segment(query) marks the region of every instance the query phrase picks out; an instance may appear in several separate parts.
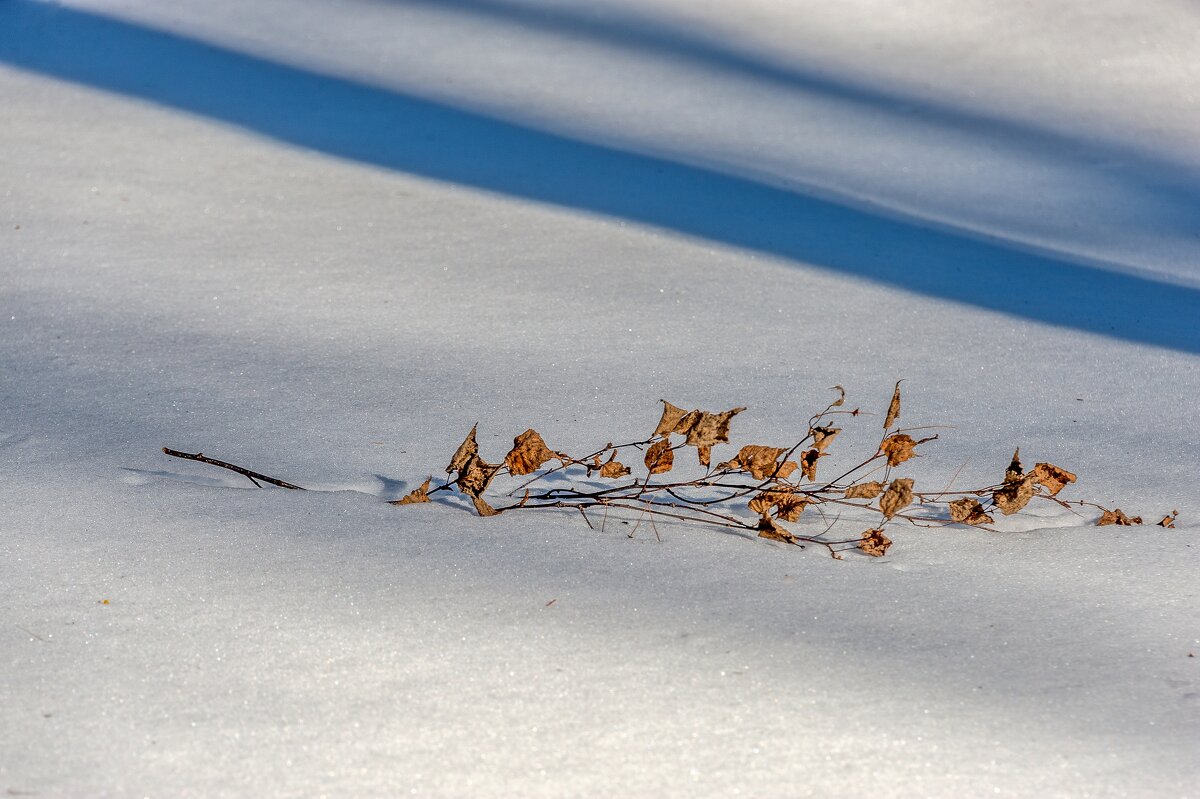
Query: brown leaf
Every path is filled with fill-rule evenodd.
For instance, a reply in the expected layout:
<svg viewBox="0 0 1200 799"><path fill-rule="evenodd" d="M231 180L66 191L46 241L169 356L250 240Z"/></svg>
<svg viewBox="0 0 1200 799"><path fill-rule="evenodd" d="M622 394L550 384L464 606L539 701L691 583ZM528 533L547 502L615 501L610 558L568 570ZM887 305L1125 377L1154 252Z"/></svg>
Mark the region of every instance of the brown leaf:
<svg viewBox="0 0 1200 799"><path fill-rule="evenodd" d="M600 475L605 478L614 479L627 475L631 473L631 469L616 460L616 452L614 449L610 458L600 469Z"/></svg>
<svg viewBox="0 0 1200 799"><path fill-rule="evenodd" d="M906 434L898 433L885 438L881 445L880 449L887 457L888 466L894 467L912 458L916 455L914 447L919 443Z"/></svg>
<svg viewBox="0 0 1200 799"><path fill-rule="evenodd" d="M763 491L750 500L748 506L751 511L765 515L775 508L775 516L786 521L796 522L809 502L806 497L787 491Z"/></svg>
<svg viewBox="0 0 1200 799"><path fill-rule="evenodd" d="M881 529L870 529L863 533L860 541L858 542L857 547L865 553L874 557L883 557L893 542L886 537Z"/></svg>
<svg viewBox="0 0 1200 799"><path fill-rule="evenodd" d="M1175 528L1175 522L1178 517L1178 511L1174 510L1169 514L1164 516L1163 519L1156 523L1159 526L1166 528Z"/></svg>
<svg viewBox="0 0 1200 799"><path fill-rule="evenodd" d="M477 511L480 516L491 516L498 515L502 512L494 508L490 505L480 496L472 496L472 501Z"/></svg>
<svg viewBox="0 0 1200 799"><path fill-rule="evenodd" d="M883 493L884 489L883 483L875 481L853 485L846 489L844 496L848 499L857 498L873 499Z"/></svg>
<svg viewBox="0 0 1200 799"><path fill-rule="evenodd" d="M1012 460L1006 471L1004 481L1006 483L1016 482L1023 479L1024 474L1022 465L1019 456L1019 448L1017 448L1014 453Z"/></svg>
<svg viewBox="0 0 1200 799"><path fill-rule="evenodd" d="M901 408L900 381L897 381L891 401L884 422L884 430L889 429L899 416Z"/></svg>
<svg viewBox="0 0 1200 799"><path fill-rule="evenodd" d="M746 409L743 407L738 407L718 414L697 410L692 411L680 422L680 426L686 425L686 444L697 447L701 464L708 467L711 462L711 447L717 443L728 442L729 423L734 416Z"/></svg>
<svg viewBox="0 0 1200 799"><path fill-rule="evenodd" d="M996 505L1004 515L1011 515L1019 511L1026 506L1034 494L1034 482L1033 475L1028 475L1015 481L1008 482L1002 487L993 492L993 499Z"/></svg>
<svg viewBox="0 0 1200 799"><path fill-rule="evenodd" d="M824 453L826 449L835 437L841 432L841 428L825 427L814 427L810 429L810 434L813 438L813 445L819 452Z"/></svg>
<svg viewBox="0 0 1200 799"><path fill-rule="evenodd" d="M664 406L664 412L655 431L655 436L677 433L687 436L685 443L697 448L700 463L706 467L711 464L711 449L715 444L727 442L729 425L733 416L745 410L742 406L722 413L716 414L696 409L686 413L681 409L662 399Z"/></svg>
<svg viewBox="0 0 1200 799"><path fill-rule="evenodd" d="M899 478L892 481L880 499L880 509L889 521L893 516L912 502L913 497L912 488L914 482L912 478Z"/></svg>
<svg viewBox="0 0 1200 799"><path fill-rule="evenodd" d="M662 438L648 448L644 460L645 464L651 475L670 471L673 465L673 452L668 438Z"/></svg>
<svg viewBox="0 0 1200 799"><path fill-rule="evenodd" d="M1068 484L1076 482L1076 475L1061 468L1048 463L1037 463L1030 474L1034 481L1046 487L1049 491L1049 496L1055 496Z"/></svg>
<svg viewBox="0 0 1200 799"><path fill-rule="evenodd" d="M407 494L399 500L394 500L389 504L400 505L422 503L427 503L431 501L428 494L431 483L432 477L429 477L423 484Z"/></svg>
<svg viewBox="0 0 1200 799"><path fill-rule="evenodd" d="M528 429L514 439L513 449L507 455L504 462L510 473L517 476L530 474L539 469L547 461L557 457L562 458L559 454L550 450L540 435L534 429Z"/></svg>
<svg viewBox="0 0 1200 799"><path fill-rule="evenodd" d="M965 497L949 503L949 507L952 521L972 525L993 523L994 519L984 511L980 502L973 498Z"/></svg>
<svg viewBox="0 0 1200 799"><path fill-rule="evenodd" d="M790 544L797 544L798 540L795 536L784 528L778 525L770 516L763 514L760 518L757 528L759 537L779 541Z"/></svg>
<svg viewBox="0 0 1200 799"><path fill-rule="evenodd" d="M1142 517L1129 517L1118 508L1114 510L1104 510L1102 517L1096 523L1097 526L1102 526L1115 524L1121 526L1130 526L1142 524Z"/></svg>
<svg viewBox="0 0 1200 799"><path fill-rule="evenodd" d="M844 403L846 391L841 385L836 385L831 389L838 391L839 397L837 400L830 404L830 407L841 407Z"/></svg>
<svg viewBox="0 0 1200 799"><path fill-rule="evenodd" d="M450 463L446 468L447 474L454 472L461 472L466 466L478 453L478 447L476 441L476 424L472 428L468 435L460 445L454 454Z"/></svg>
<svg viewBox="0 0 1200 799"><path fill-rule="evenodd" d="M804 452L801 457L800 466L803 475L808 481L816 481L816 468L818 460L821 456L821 452L816 449L811 449Z"/></svg>
<svg viewBox="0 0 1200 799"><path fill-rule="evenodd" d="M688 415L688 412L664 400L659 400L664 404L664 408L662 416L653 434L655 436L665 436L673 432L684 433L687 431L678 429L681 421Z"/></svg>
<svg viewBox="0 0 1200 799"><path fill-rule="evenodd" d="M743 447L735 458L718 466L718 468L747 471L756 479L763 480L770 478L781 478L786 479L797 467L797 463L789 461L782 463L778 463L778 458L786 452L786 448L779 448L757 445L748 445Z"/></svg>
<svg viewBox="0 0 1200 799"><path fill-rule="evenodd" d="M456 483L464 493L474 496L482 494L490 483L499 467L485 462L476 455L470 460L459 474Z"/></svg>
<svg viewBox="0 0 1200 799"><path fill-rule="evenodd" d="M775 514L776 518L791 522L796 522L809 503L807 499L796 495L786 495L775 504L776 512Z"/></svg>

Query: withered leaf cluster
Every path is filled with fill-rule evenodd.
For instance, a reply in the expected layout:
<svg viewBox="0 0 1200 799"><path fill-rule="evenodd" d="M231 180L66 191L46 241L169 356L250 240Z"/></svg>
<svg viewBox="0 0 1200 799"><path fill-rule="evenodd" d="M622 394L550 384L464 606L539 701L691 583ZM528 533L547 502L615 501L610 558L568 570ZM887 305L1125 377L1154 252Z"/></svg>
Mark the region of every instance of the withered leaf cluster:
<svg viewBox="0 0 1200 799"><path fill-rule="evenodd" d="M672 433L685 435L687 445L696 447L700 464L707 467L711 465L711 450L716 443L728 443L729 426L731 419L746 408L739 407L720 413L712 413L700 410L686 411L662 399L664 410L659 423L654 432L654 436L667 436Z"/></svg>
<svg viewBox="0 0 1200 799"><path fill-rule="evenodd" d="M1027 473L1016 450L999 486L957 493L958 499L940 499L944 494L915 494L913 477L871 481L851 478L849 485L790 483L796 473L815 483L818 463L841 430L823 421L845 402L845 390L837 385L838 398L809 421L806 450L803 442L790 448L754 444L742 446L735 456L717 466L717 471L691 481L655 484L649 478L672 470L676 446L695 446L700 464L710 468L713 447L729 441L730 422L745 409L739 406L720 413L684 409L663 400L663 414L648 441L616 446L610 443L582 461L551 449L536 430L528 429L514 439L513 446L499 466L480 458L474 426L452 457L446 471L454 476L450 483L471 499L481 516L526 507L642 506L649 512L706 522L755 530L760 537L798 546L801 541L823 543L835 558L841 557L831 544L852 544L869 556L882 557L893 543L884 533L886 525L916 503L945 506L950 523L980 526L994 524L993 507L1008 516L1021 510L1036 496L1055 498L1077 475L1050 463L1040 462ZM631 475L632 469L617 457L623 447L643 448L647 478L593 492L559 488L533 495L528 488L518 503L496 510L482 496L501 469L514 476L539 475L552 460L561 464L548 472L581 465L589 475L614 480ZM831 542L819 536L803 536L784 528L780 522L797 523L808 506L847 500L867 500L857 508L873 508L884 521L849 541ZM918 457L917 447L938 437L916 439L896 426L901 410L901 390L897 381L883 422L884 434L877 453L844 476L852 475L882 457L889 470ZM714 511L724 503L750 494L746 507L759 518L752 525ZM1141 517L1129 517L1119 509L1105 510L1097 525L1141 525ZM431 478L392 505L430 502ZM735 490L724 498L690 498L678 492L691 488ZM762 483L754 488L729 480L731 472L744 472ZM1157 522L1164 527L1174 527L1177 511ZM684 436L684 443L672 446L671 435ZM696 515L678 515L694 507ZM835 412L858 416L859 410ZM923 516L909 519L934 521Z"/></svg>

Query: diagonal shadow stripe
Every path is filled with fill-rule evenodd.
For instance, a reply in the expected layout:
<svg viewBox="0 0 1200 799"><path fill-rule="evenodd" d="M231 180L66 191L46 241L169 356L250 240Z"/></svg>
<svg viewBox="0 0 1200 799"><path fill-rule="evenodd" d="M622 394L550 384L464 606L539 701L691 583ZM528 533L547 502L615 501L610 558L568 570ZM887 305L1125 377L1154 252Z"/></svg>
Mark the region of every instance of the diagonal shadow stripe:
<svg viewBox="0 0 1200 799"><path fill-rule="evenodd" d="M645 156L541 131L401 93L314 73L99 15L22 0L0 2L0 62L52 77L147 100L230 124L301 147L389 169L641 223L855 275L911 291L1032 320L1135 342L1198 353L1200 347L1200 290L1092 266L972 234L878 214L758 182L662 158Z"/></svg>

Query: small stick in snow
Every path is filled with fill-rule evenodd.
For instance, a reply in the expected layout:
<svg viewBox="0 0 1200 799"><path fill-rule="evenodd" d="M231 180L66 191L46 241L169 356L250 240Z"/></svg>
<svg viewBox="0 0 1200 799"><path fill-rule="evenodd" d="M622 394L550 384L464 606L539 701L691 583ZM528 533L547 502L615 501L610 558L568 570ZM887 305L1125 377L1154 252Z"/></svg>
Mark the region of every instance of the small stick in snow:
<svg viewBox="0 0 1200 799"><path fill-rule="evenodd" d="M307 490L302 487L252 471L239 466L207 457L200 453L190 454L163 447L162 451L169 456L201 462L233 471L244 476L260 488L259 480L282 488L296 490Z"/></svg>

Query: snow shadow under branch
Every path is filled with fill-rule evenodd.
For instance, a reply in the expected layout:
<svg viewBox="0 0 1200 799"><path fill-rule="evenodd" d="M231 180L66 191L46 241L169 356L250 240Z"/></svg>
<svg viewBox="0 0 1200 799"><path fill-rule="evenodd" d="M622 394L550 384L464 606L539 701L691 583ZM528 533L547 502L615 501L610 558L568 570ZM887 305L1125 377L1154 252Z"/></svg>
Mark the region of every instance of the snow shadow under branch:
<svg viewBox="0 0 1200 799"><path fill-rule="evenodd" d="M316 73L95 14L22 0L0 4L0 62L25 70L145 100L229 124L299 147L396 171L625 220L756 251L1013 316L1155 346L1200 354L1200 290L1122 271L1121 264L1092 263L894 214L864 209L665 158L646 156L536 129L391 90Z"/></svg>

